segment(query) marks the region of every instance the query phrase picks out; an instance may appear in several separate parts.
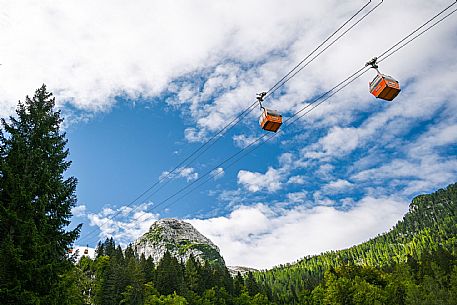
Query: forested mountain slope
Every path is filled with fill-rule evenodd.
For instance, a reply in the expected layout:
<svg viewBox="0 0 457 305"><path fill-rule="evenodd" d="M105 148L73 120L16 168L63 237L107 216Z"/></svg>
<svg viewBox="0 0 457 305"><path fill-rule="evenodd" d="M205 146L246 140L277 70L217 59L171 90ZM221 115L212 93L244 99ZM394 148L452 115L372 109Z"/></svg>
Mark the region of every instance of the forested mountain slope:
<svg viewBox="0 0 457 305"><path fill-rule="evenodd" d="M445 188L428 195L421 195L414 198L406 215L389 232L380 235L366 242L344 250L326 252L316 256L308 256L294 264L278 266L268 271L256 273L257 280L267 291L270 296L277 301L298 299L296 293L313 290L317 285L323 281L325 271L344 266L376 267L380 270L388 270L394 266L413 261L421 261L428 255L444 252L455 257L457 249L457 182Z"/></svg>

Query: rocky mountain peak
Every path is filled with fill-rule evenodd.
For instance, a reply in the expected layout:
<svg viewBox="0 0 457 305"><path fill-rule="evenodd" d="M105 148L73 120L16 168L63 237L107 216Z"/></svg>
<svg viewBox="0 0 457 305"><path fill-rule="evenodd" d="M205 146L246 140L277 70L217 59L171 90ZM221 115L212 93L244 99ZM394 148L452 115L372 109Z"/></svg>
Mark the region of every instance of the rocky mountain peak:
<svg viewBox="0 0 457 305"><path fill-rule="evenodd" d="M151 256L155 263L160 261L167 250L179 260L186 261L192 254L199 262L208 261L211 263L225 264L219 252L219 248L203 235L194 228L191 224L181 220L175 219L168 218L161 219L152 224L148 232L134 242L134 248L139 255L144 254L146 258Z"/></svg>

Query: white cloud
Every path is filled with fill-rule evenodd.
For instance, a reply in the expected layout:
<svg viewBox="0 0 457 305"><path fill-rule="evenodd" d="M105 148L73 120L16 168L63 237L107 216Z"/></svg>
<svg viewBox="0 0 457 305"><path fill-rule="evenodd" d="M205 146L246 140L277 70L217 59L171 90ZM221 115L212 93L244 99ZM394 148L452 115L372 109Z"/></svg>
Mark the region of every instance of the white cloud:
<svg viewBox="0 0 457 305"><path fill-rule="evenodd" d="M85 216L86 210L86 206L84 205L79 205L77 206L72 208L71 213L72 211L73 216L78 217Z"/></svg>
<svg viewBox="0 0 457 305"><path fill-rule="evenodd" d="M239 265L260 268L268 268L283 263L291 262L308 255L317 254L328 250L343 249L367 240L372 237L389 229L399 220L407 210L407 204L392 198L378 198L366 197L360 201L352 208L346 211L338 210L332 207L321 206L308 209L301 207L290 209L273 208L261 204L249 207L241 206L225 217L219 217L201 220L197 219L189 220L198 230L220 247L222 254L228 265Z"/></svg>
<svg viewBox="0 0 457 305"><path fill-rule="evenodd" d="M107 207L106 207L104 208L103 208L100 214L100 215L107 216L113 215L113 214L117 212L111 208Z"/></svg>
<svg viewBox="0 0 457 305"><path fill-rule="evenodd" d="M332 206L335 204L335 201L331 199L327 196L323 195L321 191L317 191L313 193L314 203L315 205Z"/></svg>
<svg viewBox="0 0 457 305"><path fill-rule="evenodd" d="M359 141L358 130L353 128L345 128L335 127L330 130L326 136L320 139L318 143L314 146L316 151L308 152L305 155L305 157L312 158L322 158L327 156L336 157L342 156L347 154L353 151L359 145Z"/></svg>
<svg viewBox="0 0 457 305"><path fill-rule="evenodd" d="M187 181L191 181L197 179L199 175L196 173L194 168L183 168L183 169L179 171L179 175L182 177L187 179Z"/></svg>
<svg viewBox="0 0 457 305"><path fill-rule="evenodd" d="M115 96L122 95L132 98L154 96L165 90L170 82L175 78L211 65L228 57L242 58L246 60L255 60L276 48L281 47L295 36L309 7L302 6L298 0L286 7L275 1L234 1L228 4L205 1L190 3L185 1L169 2L140 1L134 4L108 1L93 2L85 0L74 3L47 1L23 1L12 3L2 2L1 28L3 40L2 57L2 77L4 84L1 97L2 113L11 111L11 105L26 94L32 93L43 82L47 83L61 100L70 100L79 107L95 110L102 110L113 105ZM231 76L234 72L228 68L218 70L219 74L229 75L218 82L213 81L206 85L206 91L210 93L222 83L237 82ZM316 5L322 11L329 5ZM29 22L14 22L20 19ZM263 18L270 15L268 22Z"/></svg>
<svg viewBox="0 0 457 305"><path fill-rule="evenodd" d="M404 184L402 193L407 196L412 194L416 194L420 192L429 191L442 187L454 182L457 175L457 160L451 158L447 159L429 155L427 157L419 160L411 160L395 159L381 166L361 171L354 175L352 178L361 182L369 182L373 184L380 181L386 182L391 180L395 184Z"/></svg>
<svg viewBox="0 0 457 305"><path fill-rule="evenodd" d="M165 171L161 174L159 179L162 180L167 178L172 179L181 178L185 178L188 182L194 180L198 179L199 175L195 170L194 168L190 167L182 167L177 169L172 173L169 171Z"/></svg>
<svg viewBox="0 0 457 305"><path fill-rule="evenodd" d="M189 128L191 127L184 129L184 136L187 141L192 143L193 142L200 142L206 140L206 133L202 130L198 130L195 128Z"/></svg>
<svg viewBox="0 0 457 305"><path fill-rule="evenodd" d="M224 190L220 192L217 198L219 202L223 202L224 206L230 207L239 206L248 200L245 194L245 191L240 188L239 189L233 190Z"/></svg>
<svg viewBox="0 0 457 305"><path fill-rule="evenodd" d="M379 151L377 150L370 154L368 164L364 164L364 160L359 161L355 166L351 178L356 180L358 183L363 182L373 184L385 184L387 189L391 186L402 186L401 193L405 196L411 196L423 192L428 192L451 183L455 182L457 175L457 162L454 156L446 151L446 147L449 147L457 143L456 129L457 121L455 117L450 116L443 118L437 123L426 128L414 141L394 142L398 146L397 151L397 156L379 163ZM405 130L409 130L408 126Z"/></svg>
<svg viewBox="0 0 457 305"><path fill-rule="evenodd" d="M247 136L243 134L239 134L241 135L237 135L233 136L234 145L240 148L244 148L253 143L257 140L258 136Z"/></svg>
<svg viewBox="0 0 457 305"><path fill-rule="evenodd" d="M89 213L87 216L89 220L89 224L92 226L97 226L100 231L98 239L104 240L106 238L113 237L120 245L125 246L149 230L152 223L159 219L159 215L147 211L152 205L152 203L146 203L135 207L123 206L115 210L108 208L103 209L100 213ZM112 217L113 215L119 213L116 217Z"/></svg>
<svg viewBox="0 0 457 305"><path fill-rule="evenodd" d="M296 175L298 176L294 176L290 177L287 183L290 184L304 184L306 180L304 176Z"/></svg>
<svg viewBox="0 0 457 305"><path fill-rule="evenodd" d="M279 170L269 167L265 174L243 170L239 170L237 178L238 178L238 183L242 185L251 192L256 192L266 190L269 192L275 192L281 188L281 182L282 178Z"/></svg>
<svg viewBox="0 0 457 305"><path fill-rule="evenodd" d="M225 173L223 168L221 167L218 168L212 171L212 176L214 180L215 180L219 179L223 177Z"/></svg>
<svg viewBox="0 0 457 305"><path fill-rule="evenodd" d="M301 191L303 192L295 192L287 194L287 197L290 202L295 203L302 203L306 200L307 196L307 192L305 191Z"/></svg>
<svg viewBox="0 0 457 305"><path fill-rule="evenodd" d="M289 152L279 154L278 161L279 164L278 168L269 167L265 173L253 172L245 170L240 170L237 175L238 183L251 192L256 192L265 190L269 192L275 192L281 189L285 181L289 182L287 179L293 169L296 169L303 165L296 161L293 154ZM292 179L293 183L300 184L304 181L303 177L298 176Z"/></svg>
<svg viewBox="0 0 457 305"><path fill-rule="evenodd" d="M38 3L32 1L6 2L2 4L3 13L0 22L0 30L3 38L1 75L3 84L0 94L0 114L12 114L17 100L32 92L44 82L55 94L59 103L70 102L80 109L91 111L105 111L111 109L117 95L131 99L156 97L167 91L177 94L166 101L187 114L190 110L191 123L196 124L185 131L186 140L194 141L205 139L208 132L219 128L253 102L255 93L271 86L320 42L360 7L360 3L335 1L320 1L303 5L302 1L292 0L286 5L279 1L239 0L228 3L200 0L192 4L185 1L165 2L136 1L135 5L122 2L84 0L72 3L45 0ZM315 96L317 92L336 83L373 56L386 49L442 6L442 1L427 1L405 0L398 4L393 12L385 2L376 11L324 54L284 87L284 95L267 101L268 105L286 113L295 111L305 104L304 99ZM433 94L447 95L454 90L452 55L456 49L453 38L454 28L452 22L447 21L433 29L433 34L426 34L414 44L382 64L382 70L396 75L401 81L420 77L431 81L420 88L407 88L412 91L421 91L421 105ZM371 76L354 85L351 91L342 92L332 105L324 105L310 115L309 119L335 124L351 117L350 111L369 109L373 102L366 89L366 82ZM389 38L375 44L367 43L372 34L383 30L386 23L397 29ZM420 106L406 108L404 113L427 113ZM257 124L258 112L254 110L246 120ZM346 149L350 148L358 143L352 142ZM29 20L21 23L14 20Z"/></svg>
<svg viewBox="0 0 457 305"><path fill-rule="evenodd" d="M320 164L318 168L315 172L314 174L322 179L326 180L330 180L334 178L335 166L332 166L334 165L327 163L323 163L325 164Z"/></svg>
<svg viewBox="0 0 457 305"><path fill-rule="evenodd" d="M434 150L443 146L457 144L457 120L455 119L449 121L445 121L432 127L419 138L416 142L411 144L408 150L411 157L417 158L421 156L427 155L434 152Z"/></svg>
<svg viewBox="0 0 457 305"><path fill-rule="evenodd" d="M323 187L323 191L330 194L333 194L346 191L348 189L352 188L354 185L348 181L343 179L337 179L339 180L332 181L327 184Z"/></svg>

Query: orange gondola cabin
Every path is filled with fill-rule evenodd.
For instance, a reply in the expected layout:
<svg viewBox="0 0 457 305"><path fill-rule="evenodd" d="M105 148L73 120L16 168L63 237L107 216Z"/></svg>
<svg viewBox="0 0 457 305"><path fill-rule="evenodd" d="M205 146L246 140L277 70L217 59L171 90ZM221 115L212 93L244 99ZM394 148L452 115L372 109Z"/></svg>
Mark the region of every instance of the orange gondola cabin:
<svg viewBox="0 0 457 305"><path fill-rule="evenodd" d="M259 121L261 128L267 131L275 132L279 129L282 124L282 115L277 111L264 108L261 115Z"/></svg>
<svg viewBox="0 0 457 305"><path fill-rule="evenodd" d="M373 81L369 83L369 89L372 94L376 97L384 100L391 101L398 95L401 90L400 87L399 82L392 77L384 74L380 73L378 69L377 57L373 58L367 62L365 66L370 66L376 70L377 74Z"/></svg>
<svg viewBox="0 0 457 305"><path fill-rule="evenodd" d="M398 95L401 90L400 87L399 82L392 77L384 74L378 73L371 83L369 83L369 88L371 93L376 97L384 100L391 101Z"/></svg>

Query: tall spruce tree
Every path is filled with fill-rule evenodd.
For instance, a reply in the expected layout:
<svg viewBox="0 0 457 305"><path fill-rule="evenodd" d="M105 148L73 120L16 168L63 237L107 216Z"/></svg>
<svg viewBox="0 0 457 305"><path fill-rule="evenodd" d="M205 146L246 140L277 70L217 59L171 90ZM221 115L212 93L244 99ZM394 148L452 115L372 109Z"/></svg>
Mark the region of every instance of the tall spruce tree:
<svg viewBox="0 0 457 305"><path fill-rule="evenodd" d="M10 117L9 121L2 119L0 133L0 304L66 304L62 299L63 275L73 267L66 254L68 249L79 234L80 226L73 230L65 231L70 222L71 209L76 203L75 191L77 180L73 177L65 178L64 174L71 164L67 159L68 151L66 144L65 133L61 133L59 128L62 121L59 111L54 110L55 100L43 84L32 98L26 97L25 103L18 102L17 117Z"/></svg>
<svg viewBox="0 0 457 305"><path fill-rule="evenodd" d="M156 287L160 294L167 295L173 294L175 292L181 295L184 291L184 282L183 267L174 256L172 256L167 250L159 262L156 269L156 279L155 283Z"/></svg>

